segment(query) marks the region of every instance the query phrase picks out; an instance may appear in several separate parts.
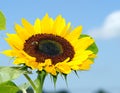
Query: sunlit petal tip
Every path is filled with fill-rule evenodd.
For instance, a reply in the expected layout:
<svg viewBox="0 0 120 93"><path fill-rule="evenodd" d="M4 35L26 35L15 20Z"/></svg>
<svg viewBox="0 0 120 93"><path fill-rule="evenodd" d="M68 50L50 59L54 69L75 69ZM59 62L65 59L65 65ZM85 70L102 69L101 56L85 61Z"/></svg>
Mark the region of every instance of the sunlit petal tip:
<svg viewBox="0 0 120 93"><path fill-rule="evenodd" d="M35 30L34 34L42 33L41 32L41 21L38 17L34 23L34 30Z"/></svg>
<svg viewBox="0 0 120 93"><path fill-rule="evenodd" d="M6 50L4 51L0 51L0 54L4 54L8 56L12 56L12 50Z"/></svg>
<svg viewBox="0 0 120 93"><path fill-rule="evenodd" d="M33 26L24 18L22 18L22 24L25 28L28 24L28 26Z"/></svg>
<svg viewBox="0 0 120 93"><path fill-rule="evenodd" d="M62 15L59 14L56 18L56 20L61 20L62 19Z"/></svg>
<svg viewBox="0 0 120 93"><path fill-rule="evenodd" d="M17 33L20 33L18 32L22 30L20 29L23 29L19 24L15 24L14 28Z"/></svg>
<svg viewBox="0 0 120 93"><path fill-rule="evenodd" d="M46 14L43 18L42 20L49 19L49 16L47 12Z"/></svg>
<svg viewBox="0 0 120 93"><path fill-rule="evenodd" d="M19 25L16 23L14 25L15 27L13 28L15 28Z"/></svg>
<svg viewBox="0 0 120 93"><path fill-rule="evenodd" d="M71 26L71 22L68 22L67 26L70 27Z"/></svg>
<svg viewBox="0 0 120 93"><path fill-rule="evenodd" d="M78 30L79 34L81 34L83 29L83 27L81 25L77 27L76 30Z"/></svg>
<svg viewBox="0 0 120 93"><path fill-rule="evenodd" d="M37 17L35 23L40 22L40 19L38 18Z"/></svg>
<svg viewBox="0 0 120 93"><path fill-rule="evenodd" d="M47 17L49 17L49 14L47 13L44 15Z"/></svg>
<svg viewBox="0 0 120 93"><path fill-rule="evenodd" d="M8 37L12 34L7 33L6 34Z"/></svg>
<svg viewBox="0 0 120 93"><path fill-rule="evenodd" d="M21 21L23 23L28 22L25 18L22 18Z"/></svg>

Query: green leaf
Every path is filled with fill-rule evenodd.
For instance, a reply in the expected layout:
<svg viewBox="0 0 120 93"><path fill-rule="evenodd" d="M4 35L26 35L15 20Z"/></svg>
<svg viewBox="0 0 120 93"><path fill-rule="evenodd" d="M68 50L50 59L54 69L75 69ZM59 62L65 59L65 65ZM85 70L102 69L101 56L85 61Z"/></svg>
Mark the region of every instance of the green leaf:
<svg viewBox="0 0 120 93"><path fill-rule="evenodd" d="M0 85L0 93L17 93L20 89L11 81L7 81L9 82L5 82L1 84Z"/></svg>
<svg viewBox="0 0 120 93"><path fill-rule="evenodd" d="M89 37L90 37L90 36L86 34L82 34L81 33L80 38Z"/></svg>
<svg viewBox="0 0 120 93"><path fill-rule="evenodd" d="M88 50L90 50L95 54L99 53L98 52L98 48L95 42L86 49ZM90 37L89 35L83 34L79 36L81 37L79 38ZM91 38L92 38L93 37L91 37Z"/></svg>
<svg viewBox="0 0 120 93"><path fill-rule="evenodd" d="M13 80L17 78L21 75L27 73L29 73L25 68L21 67L10 67L0 66L0 84L4 82Z"/></svg>
<svg viewBox="0 0 120 93"><path fill-rule="evenodd" d="M87 48L87 50L89 50L93 51L94 54L97 54L98 53L98 49L96 44L94 42L92 45Z"/></svg>
<svg viewBox="0 0 120 93"><path fill-rule="evenodd" d="M6 19L3 13L0 11L0 30L5 30L6 28Z"/></svg>

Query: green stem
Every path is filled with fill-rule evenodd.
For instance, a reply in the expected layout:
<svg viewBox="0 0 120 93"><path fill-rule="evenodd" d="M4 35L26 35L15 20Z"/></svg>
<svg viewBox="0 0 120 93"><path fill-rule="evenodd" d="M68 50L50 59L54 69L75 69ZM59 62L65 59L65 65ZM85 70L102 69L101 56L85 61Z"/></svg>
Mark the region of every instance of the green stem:
<svg viewBox="0 0 120 93"><path fill-rule="evenodd" d="M47 74L45 71L41 71L39 72L38 70L37 74L38 73L37 81L39 86L37 87L37 91L40 91L37 93L42 93L43 89L43 86L45 78Z"/></svg>
<svg viewBox="0 0 120 93"><path fill-rule="evenodd" d="M36 87L34 83L31 79L27 74L24 74L25 77L29 82L34 90L35 91L36 91Z"/></svg>
<svg viewBox="0 0 120 93"><path fill-rule="evenodd" d="M24 74L24 75L31 85L34 90L34 93L42 93L43 89L43 86L45 78L47 74L45 71L41 71L39 72L38 70L37 74L38 72L38 76L36 80L36 87L34 83L31 79L27 74Z"/></svg>

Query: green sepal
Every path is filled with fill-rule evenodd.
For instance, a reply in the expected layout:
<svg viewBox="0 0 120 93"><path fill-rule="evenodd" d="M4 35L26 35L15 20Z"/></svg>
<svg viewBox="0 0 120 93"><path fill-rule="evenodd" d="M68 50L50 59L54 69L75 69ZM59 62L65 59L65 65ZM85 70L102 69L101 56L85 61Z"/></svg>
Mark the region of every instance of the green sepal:
<svg viewBox="0 0 120 93"><path fill-rule="evenodd" d="M95 42L86 49L88 50L90 50L95 54L99 53L98 52L98 48ZM82 38L86 37L90 37L90 36L85 34L81 34L79 39ZM91 38L92 38L92 37L91 36Z"/></svg>
<svg viewBox="0 0 120 93"><path fill-rule="evenodd" d="M0 84L4 82L10 81L15 79L19 77L20 75L28 73L26 74L29 74L32 72L27 71L26 67L22 67L14 66L15 67L11 66L13 67L0 66Z"/></svg>
<svg viewBox="0 0 120 93"><path fill-rule="evenodd" d="M58 74L58 72L56 76L50 74L50 78L51 76L54 84L54 88L56 89L56 85Z"/></svg>
<svg viewBox="0 0 120 93"><path fill-rule="evenodd" d="M0 30L5 30L6 28L6 19L3 13L0 11Z"/></svg>
<svg viewBox="0 0 120 93"><path fill-rule="evenodd" d="M54 88L56 88L57 76L53 76Z"/></svg>
<svg viewBox="0 0 120 93"><path fill-rule="evenodd" d="M0 93L16 93L20 90L16 85L16 84L11 81L6 81L8 82L1 83L0 86Z"/></svg>
<svg viewBox="0 0 120 93"><path fill-rule="evenodd" d="M74 70L75 75L79 78L79 76L76 70Z"/></svg>
<svg viewBox="0 0 120 93"><path fill-rule="evenodd" d="M64 77L65 82L68 88L68 86L67 75L68 74L62 74Z"/></svg>

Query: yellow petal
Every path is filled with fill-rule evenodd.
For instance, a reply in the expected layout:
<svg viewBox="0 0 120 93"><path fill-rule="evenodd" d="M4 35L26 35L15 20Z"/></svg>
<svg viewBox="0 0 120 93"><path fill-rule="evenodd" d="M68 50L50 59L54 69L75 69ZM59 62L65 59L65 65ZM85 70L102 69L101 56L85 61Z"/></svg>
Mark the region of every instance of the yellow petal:
<svg viewBox="0 0 120 93"><path fill-rule="evenodd" d="M16 56L16 52L13 50L4 50L6 51L2 51L1 53L7 56Z"/></svg>
<svg viewBox="0 0 120 93"><path fill-rule="evenodd" d="M17 57L25 58L34 62L36 61L36 58L29 55L25 52L24 51L19 51L18 53L20 54L16 54L19 56Z"/></svg>
<svg viewBox="0 0 120 93"><path fill-rule="evenodd" d="M79 38L82 31L82 26L79 26L76 28L64 38L68 39L67 40L71 42Z"/></svg>
<svg viewBox="0 0 120 93"><path fill-rule="evenodd" d="M32 35L34 35L35 31L34 32L34 28L26 19L22 19L22 23L25 29Z"/></svg>
<svg viewBox="0 0 120 93"><path fill-rule="evenodd" d="M63 29L60 33L60 36L65 37L66 37L66 34L67 36L70 32L70 27L71 23L69 22Z"/></svg>
<svg viewBox="0 0 120 93"><path fill-rule="evenodd" d="M77 65L71 65L71 69L74 70L79 70L79 66Z"/></svg>
<svg viewBox="0 0 120 93"><path fill-rule="evenodd" d="M30 56L23 51L16 51L16 57L17 57L15 61L14 60L14 64L20 64L25 63L25 64L33 69L37 68L38 64L38 62L36 62L36 58Z"/></svg>
<svg viewBox="0 0 120 93"><path fill-rule="evenodd" d="M38 68L39 71L42 71L44 66L45 66L45 63L39 63L37 68Z"/></svg>
<svg viewBox="0 0 120 93"><path fill-rule="evenodd" d="M82 70L89 70L90 69L90 65L94 63L90 60L87 60L82 63L84 64L79 65L79 69Z"/></svg>
<svg viewBox="0 0 120 93"><path fill-rule="evenodd" d="M16 50L4 50L6 51L2 51L1 53L7 56L15 57L24 58L26 56L22 55L24 54L20 52L22 51Z"/></svg>
<svg viewBox="0 0 120 93"><path fill-rule="evenodd" d="M16 58L13 63L14 64L19 65L17 64L22 64L27 62L29 61L23 58Z"/></svg>
<svg viewBox="0 0 120 93"><path fill-rule="evenodd" d="M39 63L35 61L29 60L29 61L25 63L25 64L33 69L37 69L38 67L38 65Z"/></svg>
<svg viewBox="0 0 120 93"><path fill-rule="evenodd" d="M79 62L81 62L89 58L89 55L93 54L93 52L89 50L88 50L84 51L84 52L79 54L75 54L73 59L72 60L78 62L79 65ZM77 60L78 61L76 61L76 60Z"/></svg>
<svg viewBox="0 0 120 93"><path fill-rule="evenodd" d="M57 74L54 66L52 64L51 66L47 66L46 65L45 70L47 73L51 73L52 75L56 75Z"/></svg>
<svg viewBox="0 0 120 93"><path fill-rule="evenodd" d="M33 61L33 62L36 61L36 58L29 55L25 52L22 50L16 50L12 52L15 54L13 55L17 55L15 57L21 58L25 58L25 59Z"/></svg>
<svg viewBox="0 0 120 93"><path fill-rule="evenodd" d="M70 60L72 61L68 62L68 64L71 68L73 66L82 64L83 61L79 60Z"/></svg>
<svg viewBox="0 0 120 93"><path fill-rule="evenodd" d="M71 70L70 66L66 63L62 63L64 62L60 63L57 63L56 66L55 66L58 71L65 74L69 74L71 71Z"/></svg>
<svg viewBox="0 0 120 93"><path fill-rule="evenodd" d="M34 24L34 28L35 34L40 34L41 32L41 24L40 19L36 19L35 23Z"/></svg>
<svg viewBox="0 0 120 93"><path fill-rule="evenodd" d="M19 25L17 24L15 25L15 29L17 33L17 34L24 43L25 41L26 40L31 36L30 33L26 31L27 30L23 28Z"/></svg>
<svg viewBox="0 0 120 93"><path fill-rule="evenodd" d="M22 50L23 49L23 45L24 45L22 40L16 35L18 34L7 34L8 38L5 38L5 39L13 49Z"/></svg>
<svg viewBox="0 0 120 93"><path fill-rule="evenodd" d="M75 50L80 50L78 49L83 50L84 50L88 48L90 45L94 43L94 40L90 37L85 37L80 39L79 39L75 46Z"/></svg>
<svg viewBox="0 0 120 93"><path fill-rule="evenodd" d="M60 35L64 28L66 24L64 17L63 19L61 15L57 16L57 17L54 22L52 31L55 31L54 34Z"/></svg>
<svg viewBox="0 0 120 93"><path fill-rule="evenodd" d="M55 32L52 30L53 23L53 19L51 17L50 19L47 13L43 19L42 18L41 25L42 33L44 33L51 34Z"/></svg>

